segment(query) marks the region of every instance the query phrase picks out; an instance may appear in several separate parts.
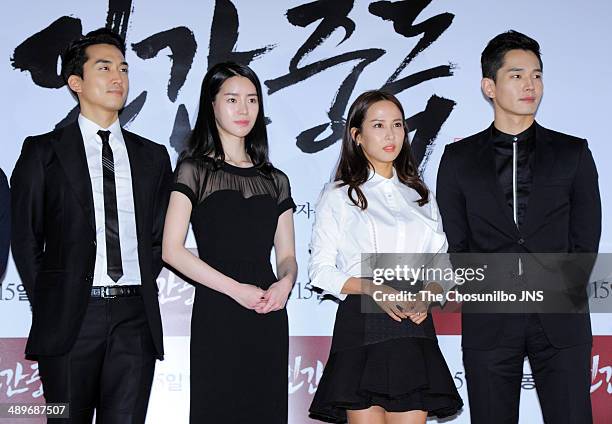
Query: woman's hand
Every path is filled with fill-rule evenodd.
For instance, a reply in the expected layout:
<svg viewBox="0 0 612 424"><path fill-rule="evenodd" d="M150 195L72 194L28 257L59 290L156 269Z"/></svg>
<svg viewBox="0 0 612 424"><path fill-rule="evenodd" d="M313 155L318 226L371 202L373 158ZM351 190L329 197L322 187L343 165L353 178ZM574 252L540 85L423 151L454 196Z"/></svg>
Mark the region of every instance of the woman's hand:
<svg viewBox="0 0 612 424"><path fill-rule="evenodd" d="M429 302L420 300L415 300L417 301L411 302L412 308L408 310L408 318L417 325L422 323L426 319L428 314Z"/></svg>
<svg viewBox="0 0 612 424"><path fill-rule="evenodd" d="M289 279L281 279L270 286L263 294L263 302L258 305L255 311L259 313L264 314L274 311L280 310L284 308L287 302L288 297L292 289L292 284Z"/></svg>
<svg viewBox="0 0 612 424"><path fill-rule="evenodd" d="M256 286L249 284L239 284L239 285L235 292L231 297L238 303L242 306L246 308L251 310L255 310L261 307L264 303L264 290Z"/></svg>
<svg viewBox="0 0 612 424"><path fill-rule="evenodd" d="M427 299L429 298L425 291L420 291L417 295L417 300L410 302L411 305L407 312L408 312L408 317L417 325L422 323L427 317L430 303Z"/></svg>
<svg viewBox="0 0 612 424"><path fill-rule="evenodd" d="M366 286L364 285L365 294L371 296L376 303L389 317L398 322L400 322L404 319L409 318L407 311L412 303L410 302L399 300L389 300L392 299L400 299L401 293L392 287L384 285L375 285L370 283Z"/></svg>

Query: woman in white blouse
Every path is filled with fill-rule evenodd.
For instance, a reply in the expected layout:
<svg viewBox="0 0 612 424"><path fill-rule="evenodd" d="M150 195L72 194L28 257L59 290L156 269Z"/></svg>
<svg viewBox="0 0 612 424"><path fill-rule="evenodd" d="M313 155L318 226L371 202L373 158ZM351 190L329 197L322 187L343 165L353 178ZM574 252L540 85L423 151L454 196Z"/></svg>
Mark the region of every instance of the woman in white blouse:
<svg viewBox="0 0 612 424"><path fill-rule="evenodd" d="M309 273L312 284L342 300L337 312L331 352L310 410L311 416L325 421L376 424L400 424L425 423L427 416L447 417L456 413L463 404L438 345L431 318L427 313L427 303L402 301L382 302L381 294L397 294L396 288L386 285L378 285L366 277L369 261L367 254L396 253L446 253L447 244L435 200L419 177L410 149L402 106L393 95L380 91L368 91L357 98L349 110L340 157L334 181L326 186L317 205L312 237ZM431 281L420 290L441 293L444 287ZM380 313L365 313L377 309Z"/></svg>

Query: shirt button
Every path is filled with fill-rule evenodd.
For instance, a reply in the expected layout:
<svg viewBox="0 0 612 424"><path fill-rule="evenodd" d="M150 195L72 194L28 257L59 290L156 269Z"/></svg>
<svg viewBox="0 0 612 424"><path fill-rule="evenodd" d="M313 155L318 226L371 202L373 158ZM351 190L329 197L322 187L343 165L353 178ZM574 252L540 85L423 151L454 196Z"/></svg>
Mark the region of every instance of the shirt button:
<svg viewBox="0 0 612 424"><path fill-rule="evenodd" d="M521 238L516 242L520 245L523 245L525 241L523 238Z"/></svg>

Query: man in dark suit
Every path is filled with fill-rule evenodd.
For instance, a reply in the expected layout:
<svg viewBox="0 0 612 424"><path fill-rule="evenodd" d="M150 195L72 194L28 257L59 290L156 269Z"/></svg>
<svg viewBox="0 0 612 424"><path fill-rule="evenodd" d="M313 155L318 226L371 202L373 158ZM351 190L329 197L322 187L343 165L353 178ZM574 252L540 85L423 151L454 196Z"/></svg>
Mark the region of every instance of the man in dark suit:
<svg viewBox="0 0 612 424"><path fill-rule="evenodd" d="M162 267L161 254L162 232L171 176L169 157L165 148L121 128L117 115L125 103L128 91L128 66L124 58L125 45L121 37L104 28L92 32L72 43L62 58L62 74L80 106L80 114L77 121L54 131L26 139L12 175L13 225L13 256L32 307L32 323L25 354L38 359L46 402L70 402L70 423L90 423L95 409L97 423L144 423L156 360L163 357L162 333L156 279Z"/></svg>
<svg viewBox="0 0 612 424"><path fill-rule="evenodd" d="M535 122L535 114L543 93L542 68L539 45L536 41L514 30L493 37L482 54L482 91L493 102L494 122L488 129L446 147L438 170L437 195L450 252L495 253L514 254L515 270L511 278L529 281L529 273L520 257L543 253L597 253L601 230L601 210L596 167L585 140L546 129ZM517 423L524 356L529 357L545 423L588 423L592 421L590 398L590 366L592 337L589 316L585 313L538 313L527 311L523 313L462 314L462 343L472 423ZM586 295L586 280L581 291Z"/></svg>
<svg viewBox="0 0 612 424"><path fill-rule="evenodd" d="M0 168L0 283L6 270L10 241L10 192L6 176Z"/></svg>

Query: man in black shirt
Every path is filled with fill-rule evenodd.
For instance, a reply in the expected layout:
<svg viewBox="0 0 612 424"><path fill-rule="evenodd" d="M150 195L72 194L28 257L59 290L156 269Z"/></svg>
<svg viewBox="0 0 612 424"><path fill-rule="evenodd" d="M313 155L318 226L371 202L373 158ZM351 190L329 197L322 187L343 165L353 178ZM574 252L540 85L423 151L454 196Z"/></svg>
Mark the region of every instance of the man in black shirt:
<svg viewBox="0 0 612 424"><path fill-rule="evenodd" d="M534 120L543 93L542 68L539 44L529 37L513 30L494 37L482 53L482 90L492 103L494 110L494 123L487 129L446 147L438 170L437 195L450 252L491 253L513 254L516 268L512 278L516 281L529 278L519 257L532 257L540 253L569 254L597 253L601 230L601 209L596 168L586 140L545 129ZM545 423L588 423L592 421L590 398L590 367L592 336L588 313L526 313L462 314L462 343L472 423L517 423L524 356L529 357ZM579 289L586 294L586 284Z"/></svg>

